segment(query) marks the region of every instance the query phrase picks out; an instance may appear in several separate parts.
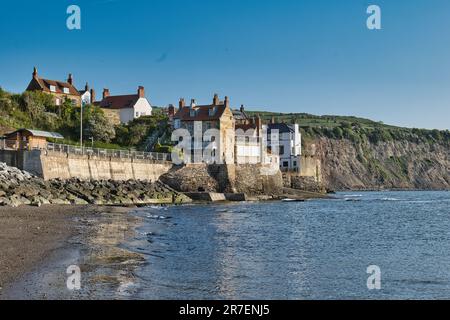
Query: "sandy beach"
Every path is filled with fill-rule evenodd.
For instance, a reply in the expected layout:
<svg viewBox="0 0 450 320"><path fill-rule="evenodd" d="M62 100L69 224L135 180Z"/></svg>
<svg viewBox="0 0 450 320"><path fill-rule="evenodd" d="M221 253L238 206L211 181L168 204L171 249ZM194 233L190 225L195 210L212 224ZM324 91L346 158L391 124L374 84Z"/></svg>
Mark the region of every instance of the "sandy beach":
<svg viewBox="0 0 450 320"><path fill-rule="evenodd" d="M0 207L0 299L88 299L96 297L95 291L111 292L111 298L117 298L114 294L125 294L123 285L130 286L133 268L141 263L144 258L119 247L123 239L134 234L134 229L140 220L128 214L131 208L87 206L59 206L51 205L38 208L25 206L17 208ZM66 269L71 265L76 265L80 267L82 275L82 290L69 290L66 285L67 277Z"/></svg>

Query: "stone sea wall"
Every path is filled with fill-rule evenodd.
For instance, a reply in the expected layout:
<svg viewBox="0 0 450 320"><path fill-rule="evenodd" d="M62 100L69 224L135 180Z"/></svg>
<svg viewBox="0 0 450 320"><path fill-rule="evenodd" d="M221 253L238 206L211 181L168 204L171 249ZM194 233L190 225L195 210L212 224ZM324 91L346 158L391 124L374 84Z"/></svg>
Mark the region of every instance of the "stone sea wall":
<svg viewBox="0 0 450 320"><path fill-rule="evenodd" d="M66 180L76 178L87 180L113 180L117 181L138 180L144 180L157 181L161 175L169 171L172 166L169 162L145 160L133 159L105 158L86 155L77 155L64 153L44 151L37 150L33 151L12 151L2 150L0 153L0 160L2 157L9 166L14 166L47 180L58 179Z"/></svg>

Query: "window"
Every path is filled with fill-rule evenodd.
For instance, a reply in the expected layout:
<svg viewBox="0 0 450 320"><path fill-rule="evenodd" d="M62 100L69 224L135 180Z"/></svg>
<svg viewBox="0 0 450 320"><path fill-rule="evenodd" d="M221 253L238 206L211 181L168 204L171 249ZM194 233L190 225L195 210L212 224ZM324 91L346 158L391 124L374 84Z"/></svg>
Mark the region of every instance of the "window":
<svg viewBox="0 0 450 320"><path fill-rule="evenodd" d="M293 161L293 166L296 167L297 165L297 161Z"/></svg>
<svg viewBox="0 0 450 320"><path fill-rule="evenodd" d="M56 92L56 86L52 85L50 85L50 91L52 92Z"/></svg>
<svg viewBox="0 0 450 320"><path fill-rule="evenodd" d="M283 161L283 167L289 167L289 165L288 161Z"/></svg>
<svg viewBox="0 0 450 320"><path fill-rule="evenodd" d="M65 94L69 94L70 92L69 88L64 87L63 90L63 91Z"/></svg>
<svg viewBox="0 0 450 320"><path fill-rule="evenodd" d="M136 117L139 117L139 112L136 112Z"/></svg>
<svg viewBox="0 0 450 320"><path fill-rule="evenodd" d="M57 98L55 100L55 104L56 106L60 106L61 104L61 99Z"/></svg>
<svg viewBox="0 0 450 320"><path fill-rule="evenodd" d="M279 146L279 155L284 155L284 146Z"/></svg>

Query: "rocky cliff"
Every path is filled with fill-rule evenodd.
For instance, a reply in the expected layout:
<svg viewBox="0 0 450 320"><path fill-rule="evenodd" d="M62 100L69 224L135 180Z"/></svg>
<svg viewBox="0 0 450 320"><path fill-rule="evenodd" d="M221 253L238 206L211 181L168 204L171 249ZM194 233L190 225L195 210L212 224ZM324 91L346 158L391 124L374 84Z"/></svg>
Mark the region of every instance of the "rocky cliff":
<svg viewBox="0 0 450 320"><path fill-rule="evenodd" d="M399 140L372 142L367 140L354 142L348 139L336 139L324 137L319 137L305 144L305 151L314 153L321 160L321 170L323 183L327 189L336 190L345 190L352 189L356 190L389 189L441 189L450 190L450 143L446 142L433 143L420 141Z"/></svg>

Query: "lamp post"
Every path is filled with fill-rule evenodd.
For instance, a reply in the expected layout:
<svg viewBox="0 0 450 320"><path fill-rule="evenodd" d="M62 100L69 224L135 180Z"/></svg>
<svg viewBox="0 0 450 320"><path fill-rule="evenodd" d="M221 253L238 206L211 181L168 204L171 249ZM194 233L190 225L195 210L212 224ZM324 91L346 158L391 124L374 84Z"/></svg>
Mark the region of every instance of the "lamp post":
<svg viewBox="0 0 450 320"><path fill-rule="evenodd" d="M81 152L83 155L83 102L81 102L80 117L80 142Z"/></svg>

